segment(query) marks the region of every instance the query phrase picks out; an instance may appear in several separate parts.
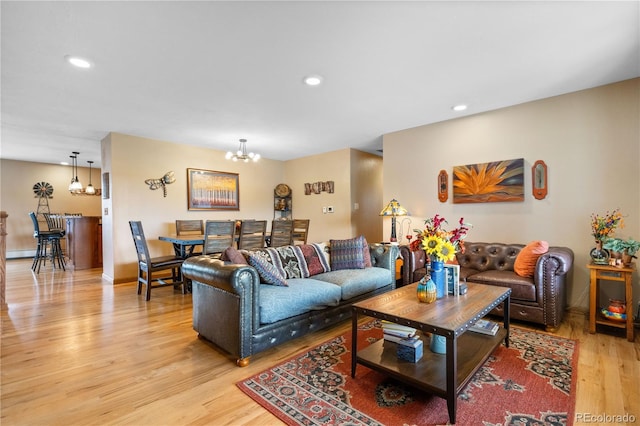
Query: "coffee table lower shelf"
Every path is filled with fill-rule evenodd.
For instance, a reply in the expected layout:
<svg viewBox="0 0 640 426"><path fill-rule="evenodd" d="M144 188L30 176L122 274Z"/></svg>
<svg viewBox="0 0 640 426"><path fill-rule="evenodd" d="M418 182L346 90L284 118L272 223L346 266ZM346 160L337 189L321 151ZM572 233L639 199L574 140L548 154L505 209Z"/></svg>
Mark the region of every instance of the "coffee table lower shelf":
<svg viewBox="0 0 640 426"><path fill-rule="evenodd" d="M357 363L389 375L418 388L446 399L448 395L447 390L447 360L446 355L433 353L429 348L428 339L422 336L424 347L423 356L418 362L414 363L398 359L396 353L396 344L382 339L367 347L358 351L356 359ZM457 371L455 397L463 389L476 371L480 368L493 352L497 346L504 342L508 331L501 327L495 336L491 336L468 331L459 336L453 344L457 344L457 357L456 361Z"/></svg>

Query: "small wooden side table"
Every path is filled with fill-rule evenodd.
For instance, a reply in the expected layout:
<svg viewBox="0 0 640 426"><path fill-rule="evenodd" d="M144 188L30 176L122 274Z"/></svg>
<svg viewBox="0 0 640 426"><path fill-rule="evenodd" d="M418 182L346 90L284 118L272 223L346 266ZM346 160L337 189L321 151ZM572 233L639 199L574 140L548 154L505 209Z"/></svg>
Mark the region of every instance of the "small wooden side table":
<svg viewBox="0 0 640 426"><path fill-rule="evenodd" d="M634 338L633 309L632 286L632 275L636 267L625 267L621 268L607 265L600 265L591 263L586 265L590 270L590 298L589 321L589 333L596 333L596 324L600 324L620 328L626 328L626 332L627 340L633 342ZM626 321L615 321L607 318L600 313L599 292L599 284L601 280L623 282L625 286L626 316Z"/></svg>

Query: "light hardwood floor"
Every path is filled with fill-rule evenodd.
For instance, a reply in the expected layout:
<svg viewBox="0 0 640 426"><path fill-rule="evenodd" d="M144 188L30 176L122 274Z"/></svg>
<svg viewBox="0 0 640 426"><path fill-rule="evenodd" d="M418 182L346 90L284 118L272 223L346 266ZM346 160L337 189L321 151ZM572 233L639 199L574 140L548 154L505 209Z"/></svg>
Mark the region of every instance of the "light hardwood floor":
<svg viewBox="0 0 640 426"><path fill-rule="evenodd" d="M1 421L3 426L14 425L274 425L283 424L240 391L235 383L349 329L350 321L295 340L255 356L247 368L236 367L233 359L197 337L191 326L191 297L169 288L154 289L150 303L137 295L134 283L113 286L101 280L101 270L54 272L48 264L38 276L30 271L30 259L7 261L7 306L2 311L1 374ZM579 341L576 413L617 415L632 414L640 425L640 347L637 329L635 344L613 334L588 334L585 313L571 312L556 334Z"/></svg>

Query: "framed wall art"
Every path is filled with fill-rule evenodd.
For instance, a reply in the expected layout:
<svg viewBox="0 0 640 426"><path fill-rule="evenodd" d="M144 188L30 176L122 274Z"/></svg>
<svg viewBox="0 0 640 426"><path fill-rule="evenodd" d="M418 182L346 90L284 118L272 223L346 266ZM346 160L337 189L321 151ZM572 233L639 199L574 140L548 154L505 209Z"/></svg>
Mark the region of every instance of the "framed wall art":
<svg viewBox="0 0 640 426"><path fill-rule="evenodd" d="M188 210L239 210L239 174L224 172L189 168L187 170Z"/></svg>
<svg viewBox="0 0 640 426"><path fill-rule="evenodd" d="M524 158L475 164L453 167L453 203L513 202L524 201Z"/></svg>

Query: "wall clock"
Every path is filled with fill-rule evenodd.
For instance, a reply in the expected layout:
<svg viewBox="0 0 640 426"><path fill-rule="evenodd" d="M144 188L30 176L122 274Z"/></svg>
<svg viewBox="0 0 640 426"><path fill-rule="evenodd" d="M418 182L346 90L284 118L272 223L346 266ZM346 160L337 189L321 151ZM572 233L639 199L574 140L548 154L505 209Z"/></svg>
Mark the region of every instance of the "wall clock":
<svg viewBox="0 0 640 426"><path fill-rule="evenodd" d="M275 194L280 197L286 197L290 196L291 192L291 190L289 186L285 184L281 183L276 186L275 190Z"/></svg>

